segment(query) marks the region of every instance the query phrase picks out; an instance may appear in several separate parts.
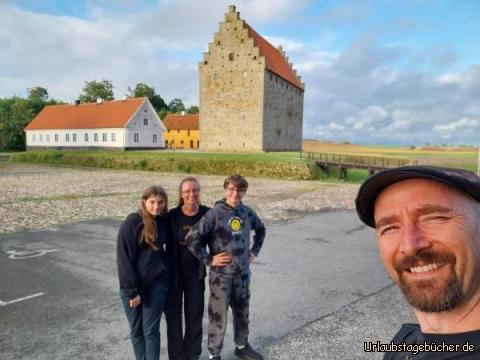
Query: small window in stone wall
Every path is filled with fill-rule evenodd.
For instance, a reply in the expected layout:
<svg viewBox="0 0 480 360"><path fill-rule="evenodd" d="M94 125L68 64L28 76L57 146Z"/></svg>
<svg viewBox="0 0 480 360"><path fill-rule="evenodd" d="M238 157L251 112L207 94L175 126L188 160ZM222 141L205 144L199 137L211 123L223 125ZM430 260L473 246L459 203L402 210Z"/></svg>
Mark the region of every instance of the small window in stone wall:
<svg viewBox="0 0 480 360"><path fill-rule="evenodd" d="M229 60L232 61L234 60L234 55L235 54L231 53L229 55Z"/></svg>
<svg viewBox="0 0 480 360"><path fill-rule="evenodd" d="M74 133L73 132L72 137L73 142L76 142L77 138L76 133Z"/></svg>
<svg viewBox="0 0 480 360"><path fill-rule="evenodd" d="M148 118L144 118L144 126L148 126Z"/></svg>
<svg viewBox="0 0 480 360"><path fill-rule="evenodd" d="M112 142L116 142L116 133L111 133L111 140Z"/></svg>
<svg viewBox="0 0 480 360"><path fill-rule="evenodd" d="M102 141L105 142L107 141L107 134L106 133L102 133Z"/></svg>
<svg viewBox="0 0 480 360"><path fill-rule="evenodd" d="M98 133L94 133L94 142L98 142L99 137L98 139Z"/></svg>
<svg viewBox="0 0 480 360"><path fill-rule="evenodd" d="M70 134L68 133L66 134L65 135L65 141L68 142L70 141Z"/></svg>
<svg viewBox="0 0 480 360"><path fill-rule="evenodd" d="M55 142L58 142L59 140L58 134L55 134L54 139L55 137Z"/></svg>
<svg viewBox="0 0 480 360"><path fill-rule="evenodd" d="M253 60L256 60L258 58L255 56L253 56Z"/></svg>
<svg viewBox="0 0 480 360"><path fill-rule="evenodd" d="M208 65L208 61L206 59L204 62L204 65Z"/></svg>
<svg viewBox="0 0 480 360"><path fill-rule="evenodd" d="M139 142L139 134L138 133L134 133L134 142L137 143Z"/></svg>
<svg viewBox="0 0 480 360"><path fill-rule="evenodd" d="M43 141L43 134L40 134L39 136L39 140L42 141Z"/></svg>
<svg viewBox="0 0 480 360"><path fill-rule="evenodd" d="M153 134L153 138L152 141L153 143L157 143L157 134Z"/></svg>
<svg viewBox="0 0 480 360"><path fill-rule="evenodd" d="M86 133L84 135L85 142L88 142L89 140L89 135L90 134Z"/></svg>
<svg viewBox="0 0 480 360"><path fill-rule="evenodd" d="M219 40L217 40L216 45L219 46L221 45L221 41Z"/></svg>

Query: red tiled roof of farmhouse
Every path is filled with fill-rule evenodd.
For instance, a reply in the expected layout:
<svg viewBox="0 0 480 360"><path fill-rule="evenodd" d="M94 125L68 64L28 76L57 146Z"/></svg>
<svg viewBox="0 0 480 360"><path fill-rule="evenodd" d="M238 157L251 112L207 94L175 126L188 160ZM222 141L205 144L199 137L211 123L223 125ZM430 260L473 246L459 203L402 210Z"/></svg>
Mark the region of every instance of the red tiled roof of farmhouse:
<svg viewBox="0 0 480 360"><path fill-rule="evenodd" d="M28 125L24 130L63 129L80 129L103 128L121 128L125 127L128 121L135 113L138 108L142 105L146 98L129 98L125 100L104 101L103 103L85 103L77 105L66 104L62 105L53 105L45 106L42 110Z"/></svg>
<svg viewBox="0 0 480 360"><path fill-rule="evenodd" d="M169 130L199 130L199 114L187 114L181 115L183 114L174 113L176 114L167 114L163 121L165 127Z"/></svg>
<svg viewBox="0 0 480 360"><path fill-rule="evenodd" d="M245 22L247 28L250 36L254 39L255 44L259 49L261 55L265 57L266 61L266 65L267 69L273 72L292 84L302 90L304 90L304 86L294 71L280 51L272 45L264 38L260 35L249 25Z"/></svg>

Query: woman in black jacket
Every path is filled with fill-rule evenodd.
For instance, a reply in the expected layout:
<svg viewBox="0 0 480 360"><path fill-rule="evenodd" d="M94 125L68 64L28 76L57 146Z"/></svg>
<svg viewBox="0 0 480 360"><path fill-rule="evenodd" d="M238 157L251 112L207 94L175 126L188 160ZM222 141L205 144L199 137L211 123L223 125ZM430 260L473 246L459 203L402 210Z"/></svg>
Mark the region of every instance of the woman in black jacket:
<svg viewBox="0 0 480 360"><path fill-rule="evenodd" d="M168 207L168 198L164 189L159 186L151 186L143 191L139 211L130 214L122 224L119 231L117 243L117 260L120 289L120 294L130 328L130 334L136 359L155 360L160 359L160 339L159 324L165 301L168 284L168 261L164 249L167 240L168 224L165 217Z"/></svg>
<svg viewBox="0 0 480 360"><path fill-rule="evenodd" d="M190 252L185 243L185 237L193 225L208 211L208 207L200 205L200 186L198 180L192 177L187 177L180 182L179 189L179 205L168 213L172 234L167 245L167 251L170 261L170 284L166 304L168 351L170 360L185 360L198 359L201 353L202 329L202 321L204 310L205 268ZM182 311L185 317L185 332L183 335L182 322Z"/></svg>

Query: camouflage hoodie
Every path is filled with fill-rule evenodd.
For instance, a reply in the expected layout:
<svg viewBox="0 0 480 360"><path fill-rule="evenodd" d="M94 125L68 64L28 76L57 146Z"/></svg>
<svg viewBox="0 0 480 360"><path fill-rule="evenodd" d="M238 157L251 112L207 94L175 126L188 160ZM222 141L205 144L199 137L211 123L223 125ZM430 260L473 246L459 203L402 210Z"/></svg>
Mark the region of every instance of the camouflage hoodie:
<svg viewBox="0 0 480 360"><path fill-rule="evenodd" d="M263 223L252 209L242 203L233 208L226 203L224 198L223 200L217 201L214 205L191 230L185 238L187 244L191 252L205 265L210 265L212 261L212 257L217 254L225 251L232 256L232 260L230 264L220 267L212 267L212 270L224 275L231 276L242 274L249 271L249 250L257 257L263 243L265 236L265 227ZM254 229L253 245L250 250L250 233ZM209 254L206 250L206 244L209 248Z"/></svg>

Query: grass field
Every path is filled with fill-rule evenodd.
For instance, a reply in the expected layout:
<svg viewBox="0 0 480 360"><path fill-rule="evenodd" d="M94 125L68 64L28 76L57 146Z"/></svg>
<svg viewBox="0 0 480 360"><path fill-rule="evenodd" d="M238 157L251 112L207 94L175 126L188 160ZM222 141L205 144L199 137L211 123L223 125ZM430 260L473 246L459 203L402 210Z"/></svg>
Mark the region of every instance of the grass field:
<svg viewBox="0 0 480 360"><path fill-rule="evenodd" d="M305 140L303 144L304 151L324 153L329 153L346 154L362 156L376 156L402 158L406 158L418 161L418 164L433 165L439 166L463 168L473 171L477 171L478 159L478 148L448 148L438 147L427 150L419 149L410 149L406 147L392 147L366 146L347 144L324 143L309 140Z"/></svg>

